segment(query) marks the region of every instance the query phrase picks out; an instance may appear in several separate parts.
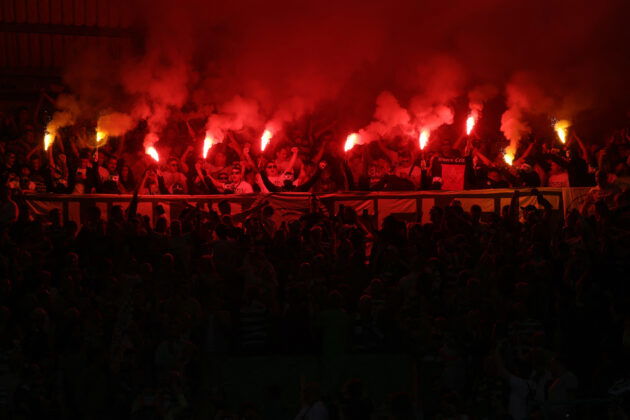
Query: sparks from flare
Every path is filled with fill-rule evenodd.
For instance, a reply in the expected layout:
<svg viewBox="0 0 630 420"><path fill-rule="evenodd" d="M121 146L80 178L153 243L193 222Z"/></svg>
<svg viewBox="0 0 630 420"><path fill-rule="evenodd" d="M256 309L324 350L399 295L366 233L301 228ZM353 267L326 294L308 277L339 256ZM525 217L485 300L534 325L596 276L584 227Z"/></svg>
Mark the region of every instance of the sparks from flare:
<svg viewBox="0 0 630 420"><path fill-rule="evenodd" d="M570 123L568 120L561 120L557 122L556 122L554 126L554 130L555 130L562 144L565 144Z"/></svg>
<svg viewBox="0 0 630 420"><path fill-rule="evenodd" d="M270 130L266 129L263 133L261 137L261 143L260 150L264 152L266 148L269 144L271 139L273 136L272 132Z"/></svg>
<svg viewBox="0 0 630 420"><path fill-rule="evenodd" d="M214 143L213 138L208 134L207 134L204 140L203 147L203 158L205 159L207 158L208 152L212 147Z"/></svg>
<svg viewBox="0 0 630 420"><path fill-rule="evenodd" d="M357 143L360 136L356 133L352 133L347 136L346 141L344 147L344 151L347 152L351 150Z"/></svg>
<svg viewBox="0 0 630 420"><path fill-rule="evenodd" d="M419 140L419 144L420 150L424 150L424 149L428 143L430 135L430 130L428 129L424 129L420 131Z"/></svg>
<svg viewBox="0 0 630 420"><path fill-rule="evenodd" d="M44 150L47 151L54 141L55 137L55 135L54 134L47 131L46 130L44 137Z"/></svg>
<svg viewBox="0 0 630 420"><path fill-rule="evenodd" d="M150 156L157 162L159 162L159 155L155 147L151 146L146 149L146 154Z"/></svg>
<svg viewBox="0 0 630 420"><path fill-rule="evenodd" d="M467 118L466 123L466 134L469 135L470 135L475 126L476 122L476 116L473 114L472 114Z"/></svg>

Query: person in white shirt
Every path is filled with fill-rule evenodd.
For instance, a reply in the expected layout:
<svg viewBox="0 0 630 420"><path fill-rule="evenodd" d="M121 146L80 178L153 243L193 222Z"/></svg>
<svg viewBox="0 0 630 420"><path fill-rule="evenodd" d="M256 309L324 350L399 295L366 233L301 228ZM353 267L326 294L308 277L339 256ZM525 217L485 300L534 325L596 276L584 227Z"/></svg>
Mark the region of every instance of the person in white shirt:
<svg viewBox="0 0 630 420"><path fill-rule="evenodd" d="M237 165L233 167L232 172L230 176L230 183L226 188L236 194L248 194L253 193L253 186L243 179L243 171L241 167Z"/></svg>
<svg viewBox="0 0 630 420"><path fill-rule="evenodd" d="M276 151L275 156L276 156L275 163L277 165L279 172L293 172L301 167L301 162L298 158L299 149L295 147L290 148L284 145L279 147ZM288 153L291 152L291 155Z"/></svg>
<svg viewBox="0 0 630 420"><path fill-rule="evenodd" d="M107 181L111 181L117 174L117 170L116 172L118 161L114 156L108 159L106 166L98 166L98 174L101 184Z"/></svg>
<svg viewBox="0 0 630 420"><path fill-rule="evenodd" d="M180 164L177 158L170 157L167 162L167 170L164 172L162 174L164 181L164 185L168 191L172 194L186 194L188 190L187 187L187 180L185 174L180 171Z"/></svg>
<svg viewBox="0 0 630 420"><path fill-rule="evenodd" d="M275 161L269 161L264 168L267 177L271 183L278 187L282 187L287 176L289 174L293 175L293 167L297 158L299 151L297 147L293 147L291 150L293 154L290 161L286 166L286 169L282 169ZM256 173L256 182L263 193L269 193L268 189L265 185L260 174ZM248 155L248 149L245 152L252 166L256 166Z"/></svg>
<svg viewBox="0 0 630 420"><path fill-rule="evenodd" d="M595 187L591 188L582 205L581 213L585 218L594 213L596 203L601 200L610 208L614 208L616 204L615 202L616 196L622 191L616 185L609 182L608 179L608 173L603 170L599 170L596 175L597 184Z"/></svg>
<svg viewBox="0 0 630 420"><path fill-rule="evenodd" d="M569 187L569 178L568 173L560 163L553 159L550 159L550 169L547 184L550 187L562 188L563 187Z"/></svg>
<svg viewBox="0 0 630 420"><path fill-rule="evenodd" d="M217 179L211 176L208 177L220 193L229 194L233 193L238 194L246 194L253 193L253 187L248 182L244 180L241 166L237 165L233 167L229 178L225 179Z"/></svg>

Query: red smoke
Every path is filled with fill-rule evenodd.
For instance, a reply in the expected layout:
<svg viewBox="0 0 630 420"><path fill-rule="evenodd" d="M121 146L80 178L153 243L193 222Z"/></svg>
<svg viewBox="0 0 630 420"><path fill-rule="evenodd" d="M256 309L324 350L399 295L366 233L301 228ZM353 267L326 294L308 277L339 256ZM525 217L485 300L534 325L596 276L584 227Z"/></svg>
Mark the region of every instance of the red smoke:
<svg viewBox="0 0 630 420"><path fill-rule="evenodd" d="M278 132L306 113L321 113L323 105L342 133L360 129L381 135L395 127L416 135L421 126L432 130L454 121L457 99L468 96L470 109L481 112L484 103L500 92L505 96L507 109L502 118L502 130L515 146L522 135L532 130L529 114L547 114L576 121L584 110L611 116L610 109L626 110L630 108L630 80L626 75L630 59L625 49L630 35L627 2L620 0L593 3L581 0L533 1L506 5L498 0L457 0L453 2L400 0L385 3L353 0L329 3L318 1L250 1L211 3L206 1L136 0L124 6L132 9L136 38L115 56L88 51L68 64L64 78L83 105L80 109L95 118L102 109L108 108L131 115L134 119L147 119L149 132L159 135L174 111L187 104L207 118L207 130L220 142L227 131L250 127L261 133L266 127Z"/></svg>

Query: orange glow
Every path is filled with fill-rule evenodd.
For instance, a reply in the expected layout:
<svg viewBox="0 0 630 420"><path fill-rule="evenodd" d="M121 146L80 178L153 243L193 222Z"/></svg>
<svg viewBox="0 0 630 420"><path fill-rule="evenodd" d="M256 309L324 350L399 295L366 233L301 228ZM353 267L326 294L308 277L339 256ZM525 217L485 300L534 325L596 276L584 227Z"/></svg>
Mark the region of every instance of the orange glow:
<svg viewBox="0 0 630 420"><path fill-rule="evenodd" d="M344 151L347 152L351 150L356 144L358 142L359 136L357 133L350 133L352 134L348 135L344 146Z"/></svg>
<svg viewBox="0 0 630 420"><path fill-rule="evenodd" d="M419 140L419 146L421 150L425 150L424 149L428 143L430 135L430 130L428 129L424 129L420 131Z"/></svg>
<svg viewBox="0 0 630 420"><path fill-rule="evenodd" d="M504 160L508 165L512 166L514 159L514 154L510 152L506 151L503 156Z"/></svg>
<svg viewBox="0 0 630 420"><path fill-rule="evenodd" d="M569 126L570 126L570 122L566 120L560 120L554 125L554 129L556 132L562 144L566 142L567 135Z"/></svg>
<svg viewBox="0 0 630 420"><path fill-rule="evenodd" d="M207 134L204 140L203 147L203 158L206 159L208 154L208 152L211 148L213 146L214 142L212 138L209 134Z"/></svg>
<svg viewBox="0 0 630 420"><path fill-rule="evenodd" d="M96 136L96 140L97 146L100 146L100 143L106 139L107 135L105 132L99 131L97 129Z"/></svg>
<svg viewBox="0 0 630 420"><path fill-rule="evenodd" d="M272 132L270 130L266 129L263 133L261 137L261 151L264 151L269 144L271 139L273 136Z"/></svg>
<svg viewBox="0 0 630 420"><path fill-rule="evenodd" d="M53 143L55 138L55 134L51 133L50 133L47 131L44 136L44 149L46 152Z"/></svg>
<svg viewBox="0 0 630 420"><path fill-rule="evenodd" d="M159 162L159 155L155 147L151 146L147 148L146 147L145 153L150 156L157 162Z"/></svg>
<svg viewBox="0 0 630 420"><path fill-rule="evenodd" d="M470 135L475 126L476 122L476 117L472 114L467 118L466 123L466 134L469 135Z"/></svg>

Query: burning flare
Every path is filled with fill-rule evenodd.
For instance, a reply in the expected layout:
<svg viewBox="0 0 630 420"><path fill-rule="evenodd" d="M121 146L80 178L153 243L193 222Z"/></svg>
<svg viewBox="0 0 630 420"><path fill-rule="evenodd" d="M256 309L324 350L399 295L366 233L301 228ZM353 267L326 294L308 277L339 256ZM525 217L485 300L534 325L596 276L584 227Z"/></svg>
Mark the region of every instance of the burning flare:
<svg viewBox="0 0 630 420"><path fill-rule="evenodd" d="M261 143L260 150L264 152L266 148L269 144L271 139L273 136L272 132L270 130L266 129L263 133L261 137Z"/></svg>
<svg viewBox="0 0 630 420"><path fill-rule="evenodd" d="M97 146L100 146L101 142L102 142L106 139L107 135L105 132L97 130L96 135L96 142Z"/></svg>
<svg viewBox="0 0 630 420"><path fill-rule="evenodd" d="M351 150L357 143L360 136L356 133L352 133L347 136L346 141L344 147L344 151L347 152Z"/></svg>
<svg viewBox="0 0 630 420"><path fill-rule="evenodd" d="M209 149L210 150L214 143L213 138L208 134L206 134L203 145L203 158L206 159L208 154Z"/></svg>
<svg viewBox="0 0 630 420"><path fill-rule="evenodd" d="M55 138L55 134L48 131L46 131L44 137L44 150L47 151L53 143Z"/></svg>
<svg viewBox="0 0 630 420"><path fill-rule="evenodd" d="M155 147L151 146L147 148L146 147L145 153L150 156L157 162L159 162L159 155Z"/></svg>
<svg viewBox="0 0 630 420"><path fill-rule="evenodd" d="M514 159L514 155L512 152L506 151L505 151L503 155L504 160L508 165L512 166Z"/></svg>
<svg viewBox="0 0 630 420"><path fill-rule="evenodd" d="M472 114L467 118L466 123L466 134L469 135L470 135L475 126L476 122L476 116L473 114Z"/></svg>
<svg viewBox="0 0 630 420"><path fill-rule="evenodd" d="M562 144L564 144L566 141L569 125L570 127L570 122L567 120L561 120L554 124L554 129L556 132Z"/></svg>
<svg viewBox="0 0 630 420"><path fill-rule="evenodd" d="M428 129L424 129L420 131L419 140L419 144L420 150L424 150L424 149L428 143L430 135L430 130Z"/></svg>

